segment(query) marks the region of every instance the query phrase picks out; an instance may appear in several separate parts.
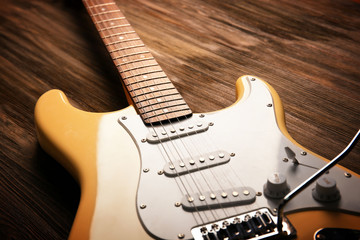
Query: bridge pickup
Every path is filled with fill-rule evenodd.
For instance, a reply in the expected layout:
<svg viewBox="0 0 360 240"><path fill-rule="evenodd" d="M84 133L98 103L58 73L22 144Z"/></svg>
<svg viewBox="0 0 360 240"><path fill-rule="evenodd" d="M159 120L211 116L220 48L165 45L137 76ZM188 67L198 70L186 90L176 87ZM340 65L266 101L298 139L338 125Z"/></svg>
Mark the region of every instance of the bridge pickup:
<svg viewBox="0 0 360 240"><path fill-rule="evenodd" d="M185 211L199 211L220 208L249 204L255 202L256 194L255 190L249 187L239 187L234 189L221 190L210 192L200 193L184 196L182 200L182 206Z"/></svg>
<svg viewBox="0 0 360 240"><path fill-rule="evenodd" d="M224 164L230 161L230 154L224 151L216 151L218 152L214 152L201 156L197 156L195 157L182 160L175 161L167 163L164 167L164 172L166 176L170 177L174 177L186 174L197 171L215 166L222 164Z"/></svg>
<svg viewBox="0 0 360 240"><path fill-rule="evenodd" d="M202 132L207 131L209 127L209 123L199 122L197 123L193 125L192 124L188 125L183 125L179 123L174 123L170 125L164 125L160 127L153 127L151 132L149 134L148 133L146 138L149 143L154 143L152 144L164 142L170 140L176 139L190 135Z"/></svg>

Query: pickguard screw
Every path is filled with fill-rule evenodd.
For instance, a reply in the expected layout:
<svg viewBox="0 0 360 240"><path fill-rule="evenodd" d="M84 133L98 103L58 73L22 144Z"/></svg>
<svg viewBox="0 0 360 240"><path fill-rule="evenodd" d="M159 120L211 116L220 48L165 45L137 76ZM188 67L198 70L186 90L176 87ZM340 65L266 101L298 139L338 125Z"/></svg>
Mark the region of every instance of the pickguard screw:
<svg viewBox="0 0 360 240"><path fill-rule="evenodd" d="M204 114L200 114L199 116L200 118L204 118L206 116Z"/></svg>
<svg viewBox="0 0 360 240"><path fill-rule="evenodd" d="M144 143L148 140L145 139L141 139L141 142Z"/></svg>
<svg viewBox="0 0 360 240"><path fill-rule="evenodd" d="M211 122L210 121L209 126L213 126L214 124L215 123Z"/></svg>
<svg viewBox="0 0 360 240"><path fill-rule="evenodd" d="M128 117L124 116L120 118L123 120L126 120L127 118Z"/></svg>
<svg viewBox="0 0 360 240"><path fill-rule="evenodd" d="M145 204L141 204L140 207L141 209L145 209L146 207L146 205Z"/></svg>
<svg viewBox="0 0 360 240"><path fill-rule="evenodd" d="M151 170L149 168L145 168L144 170L143 168L143 172L147 173L148 172Z"/></svg>
<svg viewBox="0 0 360 240"><path fill-rule="evenodd" d="M274 106L270 103L266 105L268 106L266 107L270 107Z"/></svg>
<svg viewBox="0 0 360 240"><path fill-rule="evenodd" d="M157 175L161 175L165 172L163 170L159 170L157 173L159 174Z"/></svg>
<svg viewBox="0 0 360 240"><path fill-rule="evenodd" d="M181 205L181 203L180 202L176 202L174 205L176 206L174 207L180 207Z"/></svg>
<svg viewBox="0 0 360 240"><path fill-rule="evenodd" d="M257 191L256 196L262 196L262 192L258 192Z"/></svg>
<svg viewBox="0 0 360 240"><path fill-rule="evenodd" d="M185 234L181 233L179 235L178 233L178 238L181 239L183 239L185 236Z"/></svg>
<svg viewBox="0 0 360 240"><path fill-rule="evenodd" d="M352 175L350 173L346 172L344 174L346 178L350 178Z"/></svg>
<svg viewBox="0 0 360 240"><path fill-rule="evenodd" d="M277 210L275 207L273 210L276 214Z"/></svg>
<svg viewBox="0 0 360 240"><path fill-rule="evenodd" d="M257 79L255 78L251 78L251 81L255 81Z"/></svg>
<svg viewBox="0 0 360 240"><path fill-rule="evenodd" d="M303 156L306 156L307 154L307 152L303 151L302 150L300 154Z"/></svg>
<svg viewBox="0 0 360 240"><path fill-rule="evenodd" d="M233 157L235 156L235 153L231 153L230 156Z"/></svg>
<svg viewBox="0 0 360 240"><path fill-rule="evenodd" d="M283 158L283 162L288 162L288 158Z"/></svg>

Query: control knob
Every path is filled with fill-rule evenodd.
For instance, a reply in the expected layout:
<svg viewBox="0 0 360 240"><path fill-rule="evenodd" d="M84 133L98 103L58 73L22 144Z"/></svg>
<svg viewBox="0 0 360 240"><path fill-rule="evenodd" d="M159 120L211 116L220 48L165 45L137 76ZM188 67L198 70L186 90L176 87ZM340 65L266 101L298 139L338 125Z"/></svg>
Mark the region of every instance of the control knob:
<svg viewBox="0 0 360 240"><path fill-rule="evenodd" d="M288 184L287 183L286 178L283 174L279 173L273 173L273 174L269 176L265 185L264 186L264 193L266 197L279 199L284 197L290 190L290 188Z"/></svg>
<svg viewBox="0 0 360 240"><path fill-rule="evenodd" d="M317 180L315 188L312 191L312 195L315 200L322 202L329 202L336 201L340 199L340 193L336 185L336 180L330 177L326 176Z"/></svg>

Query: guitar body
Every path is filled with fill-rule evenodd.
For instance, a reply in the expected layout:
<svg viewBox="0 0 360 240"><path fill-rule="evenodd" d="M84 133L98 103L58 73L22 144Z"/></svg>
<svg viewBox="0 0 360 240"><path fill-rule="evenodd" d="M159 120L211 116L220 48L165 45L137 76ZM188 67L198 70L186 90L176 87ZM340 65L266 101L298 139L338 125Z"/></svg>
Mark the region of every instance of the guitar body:
<svg viewBox="0 0 360 240"><path fill-rule="evenodd" d="M58 90L49 91L40 98L35 108L35 118L39 140L42 147L68 170L78 181L81 187L81 199L69 239L193 239L199 232L192 232L193 228L265 208L274 216L280 199L265 197L264 190L268 176L276 172L285 176L291 190L325 164L324 160L299 146L289 135L286 129L283 110L280 99L274 90L262 80L243 75L237 82L237 92L238 100L231 106L221 111L205 114L195 114L185 119L155 126L145 125L133 106L112 113L90 113L79 110L70 105L64 94ZM313 185L288 204L285 213L297 231L297 238L302 240L311 239L318 229L328 227L360 229L359 203L360 191L359 175L341 167L336 167L327 174L335 180L342 196L337 202L325 203L314 200L311 193ZM215 203L210 207L199 200L187 201L189 197L206 195L209 191L230 193L227 197L218 196ZM203 154L211 156L219 154L216 165L207 159L206 163L196 162L194 166L189 163L191 159L197 159ZM301 164L297 166L290 161L283 161L287 156L285 148L292 149ZM244 198L244 202L233 204L231 196L236 190ZM173 137L166 137L174 127L179 132ZM346 179L344 172L352 173L352 177ZM186 170L182 172L183 166L177 166L184 161ZM180 133L183 125L187 134ZM198 167L202 164L207 164L205 168ZM214 200L207 197L205 202Z"/></svg>

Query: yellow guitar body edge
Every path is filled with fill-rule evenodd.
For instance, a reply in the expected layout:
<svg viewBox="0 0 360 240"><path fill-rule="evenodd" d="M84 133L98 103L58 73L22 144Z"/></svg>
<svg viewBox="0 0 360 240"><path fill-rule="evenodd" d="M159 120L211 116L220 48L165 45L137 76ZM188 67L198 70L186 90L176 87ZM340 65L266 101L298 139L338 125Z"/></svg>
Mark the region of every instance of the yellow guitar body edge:
<svg viewBox="0 0 360 240"><path fill-rule="evenodd" d="M43 149L64 166L74 177L79 182L81 189L81 195L79 207L68 239L152 239L144 230L137 215L136 204L136 198L137 186L141 168L141 162L137 147L128 133L118 123L112 130L112 134L106 133L111 136L103 136L102 128L106 127L106 122L116 123L118 117L122 115L137 114L135 109L131 106L119 111L108 113L93 113L80 110L71 105L62 91L58 90L50 90L41 96L35 107L35 120L39 142ZM359 229L360 217L340 212L316 211L306 211L286 215L295 227L300 240L312 239L314 231L326 227L334 227ZM300 146L290 135L286 129L284 112L280 98L273 88L267 84L273 98L278 126L283 134L296 145ZM247 90L245 82L249 76L241 76L236 83L237 100L234 105L242 101ZM117 150L106 149L109 141L113 144L114 140L118 145ZM344 168L348 172L355 176L359 177L359 175ZM111 195L111 198L101 197ZM101 163L98 159L105 159ZM310 153L312 151L302 148ZM116 155L116 161L114 161L114 155ZM117 179L115 184L113 178ZM99 171L100 167L104 171Z"/></svg>

